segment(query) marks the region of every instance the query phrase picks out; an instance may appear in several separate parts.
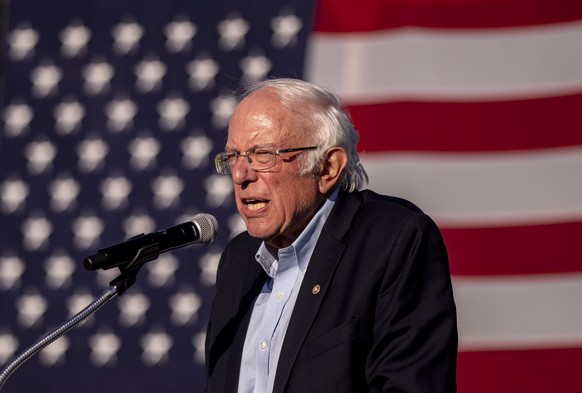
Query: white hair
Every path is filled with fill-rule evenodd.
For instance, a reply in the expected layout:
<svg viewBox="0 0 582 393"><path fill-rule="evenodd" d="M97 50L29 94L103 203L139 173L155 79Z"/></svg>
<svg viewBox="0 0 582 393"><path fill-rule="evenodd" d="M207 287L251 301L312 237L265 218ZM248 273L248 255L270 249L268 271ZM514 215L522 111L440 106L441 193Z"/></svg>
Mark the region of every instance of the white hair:
<svg viewBox="0 0 582 393"><path fill-rule="evenodd" d="M307 82L296 79L281 78L262 81L248 87L243 94L243 98L263 88L268 88L274 92L284 106L296 112L311 125L310 130L306 130L308 139L318 146L318 150L306 153L302 170L304 174L314 173L321 165L324 152L333 147L342 147L348 155L348 164L340 176L339 183L340 189L349 192L361 189L368 183L368 176L360 161L357 150L359 135L354 126L339 97L329 89Z"/></svg>

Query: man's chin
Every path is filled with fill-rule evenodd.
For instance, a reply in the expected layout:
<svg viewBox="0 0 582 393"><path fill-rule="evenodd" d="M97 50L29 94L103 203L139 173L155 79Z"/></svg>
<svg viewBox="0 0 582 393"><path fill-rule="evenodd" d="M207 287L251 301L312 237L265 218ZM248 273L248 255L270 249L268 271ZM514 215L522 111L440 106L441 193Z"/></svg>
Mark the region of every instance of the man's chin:
<svg viewBox="0 0 582 393"><path fill-rule="evenodd" d="M275 235L271 229L265 228L257 223L250 221L252 222L247 221L246 223L247 231L248 232L250 236L264 240L266 240Z"/></svg>
<svg viewBox="0 0 582 393"><path fill-rule="evenodd" d="M257 228L253 228L253 226L247 226L247 231L251 237L263 240L267 244L277 248L282 248L281 243L282 236L278 232L268 231L263 228L261 229Z"/></svg>
<svg viewBox="0 0 582 393"><path fill-rule="evenodd" d="M273 236L269 234L259 231L248 230L247 228L247 230L250 236L256 238L266 241L268 241L273 238Z"/></svg>

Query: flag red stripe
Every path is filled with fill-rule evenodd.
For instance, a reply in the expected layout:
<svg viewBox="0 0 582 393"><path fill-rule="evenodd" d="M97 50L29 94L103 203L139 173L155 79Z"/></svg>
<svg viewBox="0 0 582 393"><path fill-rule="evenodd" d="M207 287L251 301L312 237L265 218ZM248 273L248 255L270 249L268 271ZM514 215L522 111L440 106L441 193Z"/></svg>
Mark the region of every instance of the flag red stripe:
<svg viewBox="0 0 582 393"><path fill-rule="evenodd" d="M458 358L458 392L483 393L512 393L517 392L540 393L552 392L569 393L576 393L580 391L579 373L582 362L582 348L566 348L562 349L510 351L460 352Z"/></svg>
<svg viewBox="0 0 582 393"><path fill-rule="evenodd" d="M381 30L406 26L416 26L436 28L486 28L533 25L562 22L582 19L582 3L578 0L544 0L540 1L520 0L490 0L477 2L464 0L373 0L353 1L319 0L317 5L314 30L320 32L361 32Z"/></svg>
<svg viewBox="0 0 582 393"><path fill-rule="evenodd" d="M582 122L582 94L528 100L483 102L399 102L362 105L347 105L353 120L361 136L359 148L364 151L393 151L404 150L427 151L493 151L547 148L569 146L582 144L582 134L580 126Z"/></svg>
<svg viewBox="0 0 582 393"><path fill-rule="evenodd" d="M449 251L458 308L462 343L458 366L459 392L579 392L578 371L582 358L579 323L576 300L582 250L576 246L582 236L582 220L561 213L560 189L546 186L539 179L557 179L569 185L576 166L567 171L559 159L548 167L538 164L553 155L535 157L538 149L582 146L582 93L578 68L564 69L560 66L578 64L578 26L558 23L582 20L582 2L578 0L494 0L478 1L456 0L365 0L358 2L318 0L314 26L317 36L312 39L312 80L335 89L343 96L361 137L359 149L369 153L368 160L377 167L375 182L398 195L410 192L409 200L423 200L428 191L430 203L419 203L427 211L444 213L436 215ZM484 186L475 203L485 200L487 209L472 210L469 201L453 209L437 200L426 184L407 177L390 176L381 166L382 153L412 152L420 154L387 154L387 162L405 163L400 168L417 175L434 156L448 156L461 167L453 172L460 179L474 178L476 167L480 174L504 175L479 178L475 183L459 182L458 187ZM438 219L453 211L453 219L490 218L493 205L496 219L508 212L506 224L485 227L463 222L455 228ZM476 165L466 166L468 154L425 154L432 152L452 153L501 152L502 163L485 159L486 154L474 154ZM496 348L539 348L549 343L553 346L572 345L564 349L474 351L482 345L504 345ZM464 198L473 194L457 189L454 181L436 185ZM343 43L341 33L377 32L410 26L422 29L405 29L379 34L347 34ZM473 62L471 39L487 57ZM537 196L550 195L532 203L531 193L521 191L524 179ZM555 218L539 222L530 211ZM506 47L515 48L516 56L504 56ZM406 160L408 156L419 157L419 166ZM521 329L524 318L532 329ZM553 59L552 63L540 63L540 58ZM492 203L490 194L501 196ZM562 296L567 302L552 301ZM409 53L410 42L416 46ZM571 203L574 212L579 206Z"/></svg>
<svg viewBox="0 0 582 393"><path fill-rule="evenodd" d="M491 275L538 274L574 272L582 272L582 247L574 247L582 238L582 222L540 225L512 227L480 228L441 228L449 252L452 275Z"/></svg>

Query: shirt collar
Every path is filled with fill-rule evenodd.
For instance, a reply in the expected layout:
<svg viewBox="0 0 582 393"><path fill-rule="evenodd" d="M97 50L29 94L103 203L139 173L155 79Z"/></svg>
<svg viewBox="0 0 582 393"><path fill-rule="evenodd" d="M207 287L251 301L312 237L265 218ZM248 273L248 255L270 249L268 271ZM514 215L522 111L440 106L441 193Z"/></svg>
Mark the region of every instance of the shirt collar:
<svg viewBox="0 0 582 393"><path fill-rule="evenodd" d="M255 256L255 258L269 276L274 277L276 273L280 256L292 253L296 253L300 269L304 271L307 267L310 258L326 220L334 205L339 191L335 189L326 200L296 240L288 247L281 249L276 249L267 245L263 240Z"/></svg>

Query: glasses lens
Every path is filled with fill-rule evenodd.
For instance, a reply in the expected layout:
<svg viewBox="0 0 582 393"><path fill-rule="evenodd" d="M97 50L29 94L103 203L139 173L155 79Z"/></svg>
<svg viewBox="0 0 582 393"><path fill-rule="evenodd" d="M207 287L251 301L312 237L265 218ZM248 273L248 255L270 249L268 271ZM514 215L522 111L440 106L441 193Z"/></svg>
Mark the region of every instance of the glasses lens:
<svg viewBox="0 0 582 393"><path fill-rule="evenodd" d="M231 174L230 169L229 158L230 158L227 153L223 152L224 153L219 153L215 158L215 165L216 169L219 174Z"/></svg>
<svg viewBox="0 0 582 393"><path fill-rule="evenodd" d="M219 153L215 158L215 166L218 173L223 174L231 174L231 168L235 166L239 157L244 157L248 162L250 166L253 170L264 170L272 167L276 164L277 153L274 149L268 148L258 148L254 150L256 151L248 152L245 154L241 153L225 152Z"/></svg>
<svg viewBox="0 0 582 393"><path fill-rule="evenodd" d="M266 169L271 167L275 164L276 158L276 154L273 149L265 148L257 148L251 155L252 158L251 163L251 167L258 170L262 169Z"/></svg>

